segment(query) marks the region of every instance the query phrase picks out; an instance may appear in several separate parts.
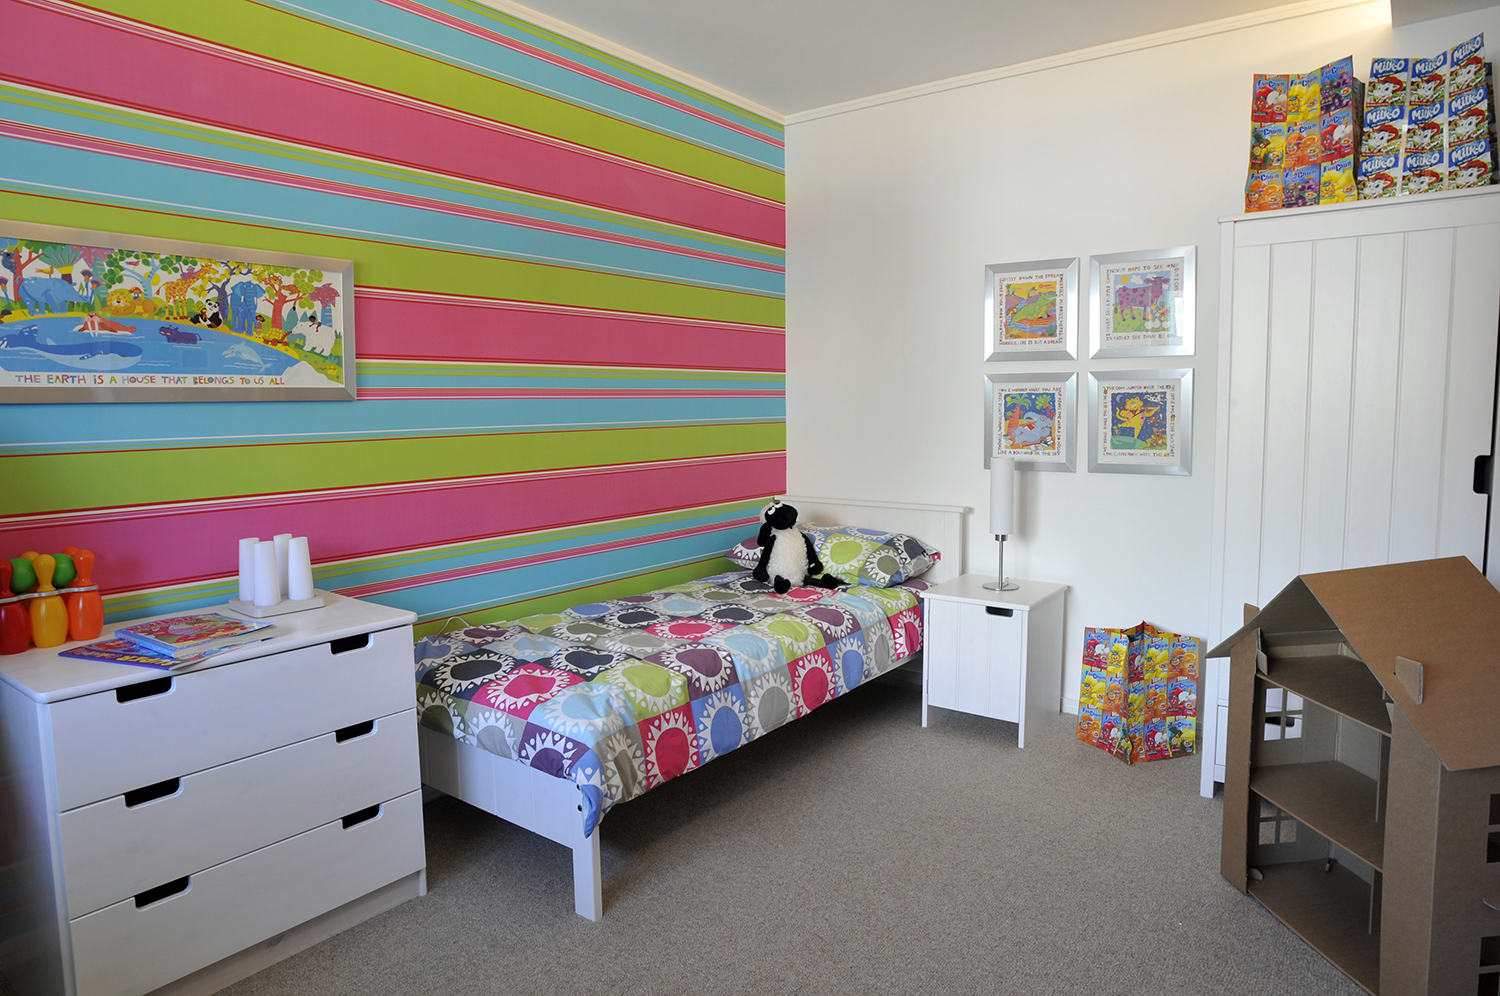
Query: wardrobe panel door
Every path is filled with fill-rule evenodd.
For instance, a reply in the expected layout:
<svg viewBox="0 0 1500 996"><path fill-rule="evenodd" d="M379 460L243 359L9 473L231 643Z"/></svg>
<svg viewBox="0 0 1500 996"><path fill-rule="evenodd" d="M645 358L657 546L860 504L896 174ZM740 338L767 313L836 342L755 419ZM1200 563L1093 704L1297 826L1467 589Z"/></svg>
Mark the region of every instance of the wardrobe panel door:
<svg viewBox="0 0 1500 996"><path fill-rule="evenodd" d="M1261 522L1262 535L1257 604L1263 605L1299 573L1306 463L1308 367L1314 285L1314 244L1309 241L1275 245L1272 249L1266 395L1264 476Z"/></svg>
<svg viewBox="0 0 1500 996"><path fill-rule="evenodd" d="M1234 250L1233 330L1228 411L1228 432L1225 505L1228 528L1225 535L1223 578L1223 618L1218 622L1223 633L1232 633L1241 626L1240 607L1247 602L1259 603L1260 530L1264 443L1267 342L1269 320L1271 255L1269 246L1253 246Z"/></svg>
<svg viewBox="0 0 1500 996"><path fill-rule="evenodd" d="M1487 496L1473 492L1473 458L1490 452L1492 427L1487 414L1494 406L1497 335L1497 317L1500 313L1500 223L1459 228L1456 234L1454 266L1454 293L1449 351L1442 482L1436 556L1465 555L1477 566L1483 567ZM1490 564L1490 578L1500 577L1500 564Z"/></svg>
<svg viewBox="0 0 1500 996"><path fill-rule="evenodd" d="M1398 398L1395 429L1395 457L1391 507L1389 562L1401 562L1433 558L1437 546L1443 455L1444 398L1447 378L1450 316L1453 287L1453 229L1432 229L1408 233L1398 374Z"/></svg>
<svg viewBox="0 0 1500 996"><path fill-rule="evenodd" d="M1308 427L1306 449L1306 476L1300 574L1336 570L1343 566L1345 521L1348 486L1350 423L1357 273L1357 239L1347 238L1316 242L1314 262L1314 294L1308 386Z"/></svg>
<svg viewBox="0 0 1500 996"><path fill-rule="evenodd" d="M1356 310L1354 379L1344 569L1388 563L1392 480L1394 470L1403 279L1405 274L1405 235L1397 233L1360 238Z"/></svg>

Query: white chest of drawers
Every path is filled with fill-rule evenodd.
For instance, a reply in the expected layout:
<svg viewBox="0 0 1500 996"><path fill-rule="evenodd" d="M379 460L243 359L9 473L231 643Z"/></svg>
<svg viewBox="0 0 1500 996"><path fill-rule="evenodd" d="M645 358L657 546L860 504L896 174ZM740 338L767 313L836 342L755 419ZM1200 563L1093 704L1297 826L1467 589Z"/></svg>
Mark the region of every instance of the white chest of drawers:
<svg viewBox="0 0 1500 996"><path fill-rule="evenodd" d="M926 726L929 705L1018 723L1018 747L1025 748L1028 725L1034 729L1060 712L1065 585L1010 579L1018 589L1002 592L983 588L995 578L966 574L920 593L925 605L925 632L922 724Z"/></svg>
<svg viewBox="0 0 1500 996"><path fill-rule="evenodd" d="M21 996L136 996L213 991L425 890L425 860L413 686L411 613L331 594L325 607L275 618L277 636L176 672L58 657L55 648L0 658L0 968Z"/></svg>

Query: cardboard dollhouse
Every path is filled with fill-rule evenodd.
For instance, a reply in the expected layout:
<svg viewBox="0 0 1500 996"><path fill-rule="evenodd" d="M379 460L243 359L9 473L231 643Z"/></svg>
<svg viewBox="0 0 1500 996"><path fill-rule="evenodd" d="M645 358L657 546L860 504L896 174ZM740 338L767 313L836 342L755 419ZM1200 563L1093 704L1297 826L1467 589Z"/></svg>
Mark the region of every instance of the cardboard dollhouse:
<svg viewBox="0 0 1500 996"><path fill-rule="evenodd" d="M1246 605L1246 624L1209 654L1231 657L1221 872L1372 994L1488 995L1500 992L1500 594L1466 558L1454 558L1298 576L1259 611Z"/></svg>

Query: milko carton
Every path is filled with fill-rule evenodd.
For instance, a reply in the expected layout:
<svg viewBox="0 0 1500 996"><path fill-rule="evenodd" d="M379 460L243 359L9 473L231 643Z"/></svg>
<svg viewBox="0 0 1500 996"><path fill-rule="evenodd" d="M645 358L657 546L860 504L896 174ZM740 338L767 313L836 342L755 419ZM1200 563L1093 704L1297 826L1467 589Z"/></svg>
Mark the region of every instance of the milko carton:
<svg viewBox="0 0 1500 996"><path fill-rule="evenodd" d="M1447 94L1449 99L1456 95L1483 85L1486 81L1484 57L1484 38L1481 34L1453 48L1448 54L1448 71Z"/></svg>
<svg viewBox="0 0 1500 996"><path fill-rule="evenodd" d="M1322 160L1320 118L1302 121L1287 125L1285 162L1285 169L1295 169L1319 164Z"/></svg>
<svg viewBox="0 0 1500 996"><path fill-rule="evenodd" d="M1397 105L1381 106L1368 106L1365 111L1360 150L1362 156L1396 154L1401 152L1406 122L1406 108Z"/></svg>
<svg viewBox="0 0 1500 996"><path fill-rule="evenodd" d="M1446 105L1442 102L1413 105L1409 108L1404 148L1406 152L1423 152L1444 151L1446 147L1445 131L1446 127Z"/></svg>
<svg viewBox="0 0 1500 996"><path fill-rule="evenodd" d="M1337 160L1353 155L1356 151L1356 132L1353 108L1344 108L1324 115L1322 119L1321 138L1321 151L1323 162Z"/></svg>
<svg viewBox="0 0 1500 996"><path fill-rule="evenodd" d="M1440 148L1436 150L1409 152L1405 154L1402 161L1401 194L1416 194L1444 190L1446 183L1446 152Z"/></svg>
<svg viewBox="0 0 1500 996"><path fill-rule="evenodd" d="M1429 104L1446 100L1447 82L1448 52L1444 52L1430 59L1416 60L1412 65L1408 97L1408 105Z"/></svg>
<svg viewBox="0 0 1500 996"><path fill-rule="evenodd" d="M1295 169L1288 168L1284 172L1283 197L1283 207L1313 206L1320 203L1321 181L1321 165L1314 164Z"/></svg>
<svg viewBox="0 0 1500 996"><path fill-rule="evenodd" d="M1284 167L1286 141L1284 124L1273 124L1260 123L1252 125L1252 137L1250 159L1250 170L1257 170Z"/></svg>
<svg viewBox="0 0 1500 996"><path fill-rule="evenodd" d="M1351 202L1357 199L1357 185L1354 158L1352 154L1336 160L1326 161L1321 165L1320 182L1320 204Z"/></svg>
<svg viewBox="0 0 1500 996"><path fill-rule="evenodd" d="M1396 153L1367 155L1363 156L1359 162L1357 183L1359 199L1364 200L1396 196L1399 191L1399 157Z"/></svg>
<svg viewBox="0 0 1500 996"><path fill-rule="evenodd" d="M1449 100L1447 116L1450 148L1487 135L1490 129L1490 92L1488 86L1482 85L1457 94Z"/></svg>
<svg viewBox="0 0 1500 996"><path fill-rule="evenodd" d="M1317 122L1321 115L1321 69L1302 75L1293 75L1289 77L1286 119L1288 124L1300 122Z"/></svg>
<svg viewBox="0 0 1500 996"><path fill-rule="evenodd" d="M1369 83L1366 88L1366 107L1403 107L1406 102L1406 92L1409 84L1411 60L1403 58L1378 58L1372 60Z"/></svg>
<svg viewBox="0 0 1500 996"><path fill-rule="evenodd" d="M1286 121L1288 90L1288 77L1284 75L1274 75L1255 74L1252 107L1252 123L1282 123Z"/></svg>
<svg viewBox="0 0 1500 996"><path fill-rule="evenodd" d="M1283 205L1283 172L1280 168L1266 170L1250 171L1246 189L1246 212L1255 212L1281 209Z"/></svg>
<svg viewBox="0 0 1500 996"><path fill-rule="evenodd" d="M1491 183L1493 168L1492 149L1487 136L1455 146L1449 155L1448 189L1462 189L1487 186Z"/></svg>

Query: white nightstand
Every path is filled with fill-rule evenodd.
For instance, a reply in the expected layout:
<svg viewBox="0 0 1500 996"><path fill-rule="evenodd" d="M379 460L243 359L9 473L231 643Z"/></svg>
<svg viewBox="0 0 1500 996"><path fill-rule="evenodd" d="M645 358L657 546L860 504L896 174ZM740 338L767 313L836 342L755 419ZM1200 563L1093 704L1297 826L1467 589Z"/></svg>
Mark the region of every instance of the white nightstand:
<svg viewBox="0 0 1500 996"><path fill-rule="evenodd" d="M1018 747L1025 747L1027 725L1042 722L1060 713L1064 606L1067 585L1010 579L1019 589L1003 592L984 589L982 584L995 582L993 577L967 574L920 593L925 602L925 633L922 724L926 727L930 705L1018 723Z"/></svg>
<svg viewBox="0 0 1500 996"><path fill-rule="evenodd" d="M211 992L425 891L425 860L412 662L412 613L330 594L325 607L274 618L276 638L232 650L177 672L58 656L59 647L0 658L0 837L8 851L0 858L7 927L0 939L0 968L21 996L134 996L159 991Z"/></svg>

